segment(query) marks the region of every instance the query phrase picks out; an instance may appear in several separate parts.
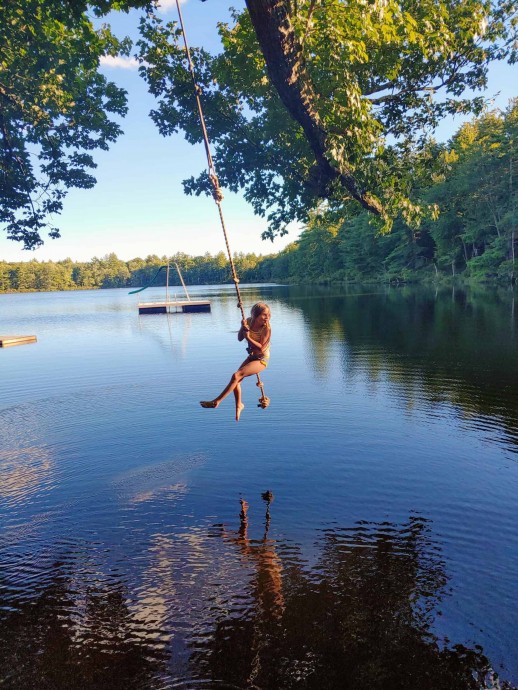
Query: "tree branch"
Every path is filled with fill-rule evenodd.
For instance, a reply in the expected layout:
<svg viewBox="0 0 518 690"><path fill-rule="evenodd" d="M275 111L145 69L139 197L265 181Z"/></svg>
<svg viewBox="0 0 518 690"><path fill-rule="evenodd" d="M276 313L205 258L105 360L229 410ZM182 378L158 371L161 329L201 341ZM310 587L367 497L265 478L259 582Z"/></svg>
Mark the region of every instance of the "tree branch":
<svg viewBox="0 0 518 690"><path fill-rule="evenodd" d="M289 114L302 128L314 154L318 171L319 194L325 196L331 182L337 179L363 207L377 215L382 215L383 211L381 203L366 191L360 188L349 166L343 162L339 167L330 162L327 132L316 108L316 94L291 22L287 0L245 0L262 53L265 59L270 78Z"/></svg>

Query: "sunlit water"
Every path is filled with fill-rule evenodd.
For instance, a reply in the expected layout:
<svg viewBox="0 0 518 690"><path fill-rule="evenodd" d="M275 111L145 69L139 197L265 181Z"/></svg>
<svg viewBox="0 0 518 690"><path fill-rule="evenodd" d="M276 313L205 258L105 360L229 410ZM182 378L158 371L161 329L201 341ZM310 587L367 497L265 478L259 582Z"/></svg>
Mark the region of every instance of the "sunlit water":
<svg viewBox="0 0 518 690"><path fill-rule="evenodd" d="M243 384L245 408L240 423L234 421L232 396L216 410L203 410L197 401L217 395L245 354L236 337L240 317L232 287L194 288L191 296L211 299L211 313L138 316L135 297L122 290L0 296L0 334L36 334L38 343L0 350L0 687L19 689L322 688L452 690L518 684L517 617L518 565L518 324L512 292L418 291L407 289L323 289L270 286L242 288L247 305L266 299L272 310L272 359L262 378L272 405L264 411L257 407L259 391L251 378ZM247 520L240 519L241 498L249 504ZM157 289L145 301L164 297Z"/></svg>

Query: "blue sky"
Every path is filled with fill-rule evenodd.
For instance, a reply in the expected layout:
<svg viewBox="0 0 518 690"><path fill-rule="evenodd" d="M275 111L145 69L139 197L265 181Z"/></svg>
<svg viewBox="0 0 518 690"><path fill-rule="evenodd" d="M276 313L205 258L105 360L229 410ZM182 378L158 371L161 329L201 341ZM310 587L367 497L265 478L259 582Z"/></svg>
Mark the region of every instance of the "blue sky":
<svg viewBox="0 0 518 690"><path fill-rule="evenodd" d="M181 180L206 168L203 146L188 145L180 134L165 138L160 135L148 116L155 103L135 68L123 63L113 64L105 63L102 68L107 76L129 92L129 112L122 124L124 133L108 152L99 152L95 155L97 186L91 190L71 190L66 198L64 212L55 220L63 235L57 240L47 239L44 246L32 252L23 251L19 243L6 240L4 231L0 232L0 260L10 261L71 259L81 261L114 252L123 260L155 254L160 256L183 252L194 255L224 251L225 247L216 206L210 198L184 196ZM261 233L266 227L265 220L255 216L251 208L240 196L226 192L223 207L232 251L265 254L278 251L298 237L297 228L273 243L261 240ZM211 52L218 50L217 21L227 21L229 5L239 10L244 7L244 0L214 0L203 3L198 0L188 0L182 3L182 11L190 45L201 45ZM491 68L487 97L495 97L495 106L504 108L511 97L516 95L516 68L499 63ZM137 36L138 15L134 12L109 19L117 35ZM463 119L445 121L436 133L438 140L446 140L458 129ZM163 0L162 11L165 19L175 20L177 16L174 0Z"/></svg>

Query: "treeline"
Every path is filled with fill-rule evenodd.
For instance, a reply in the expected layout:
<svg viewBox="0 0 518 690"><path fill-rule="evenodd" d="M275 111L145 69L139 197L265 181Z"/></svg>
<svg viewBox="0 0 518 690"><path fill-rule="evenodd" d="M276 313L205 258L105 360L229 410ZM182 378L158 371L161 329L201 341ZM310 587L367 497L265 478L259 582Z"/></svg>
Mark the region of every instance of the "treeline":
<svg viewBox="0 0 518 690"><path fill-rule="evenodd" d="M120 260L114 252L100 258L95 257L87 262L75 262L70 259L59 261L0 262L0 292L23 291L43 291L137 287L148 284L161 266L170 263L171 267L169 278L169 285L180 285L180 280L174 266L175 261L179 266L186 284L216 284L229 282L231 278L229 263L224 253L221 252L214 256L208 254L194 257L181 253L170 256L149 255L145 259L137 258L127 261ZM269 279L261 270L261 264L265 257L250 254L237 253L233 258L240 279L250 282L264 282ZM166 285L166 272L162 271L152 285Z"/></svg>
<svg viewBox="0 0 518 690"><path fill-rule="evenodd" d="M425 150L405 156L405 165L415 165L415 181L411 196L416 203L438 208L437 218L427 217L417 226L412 227L399 218L390 234L379 235L367 212L357 212L343 220L343 213L324 208L314 213L298 240L279 253L266 256L240 253L234 256L237 272L242 282L290 282L319 283L379 280L408 282L428 278L435 280L460 275L471 280L515 282L518 245L518 99L514 99L505 112L488 112L471 123L465 124L447 144L430 143ZM86 262L63 261L0 263L0 291L56 290L137 287L147 284L160 266L168 262L178 262L186 284L217 284L231 281L229 264L224 252L191 257L180 252L170 257L156 255L124 261L112 254ZM180 284L174 269L170 276L170 285ZM165 285L165 271L155 283Z"/></svg>
<svg viewBox="0 0 518 690"><path fill-rule="evenodd" d="M471 123L465 124L447 144L430 143L425 150L400 157L415 168L414 187L409 195L415 203L436 207L438 214L424 219L418 227L411 227L399 217L389 235L378 235L367 212L360 212L346 220L333 220L333 212L327 209L315 214L297 241L274 259L270 279L283 278L298 282L335 282L372 280L405 281L420 280L427 277L434 280L460 275L473 281L488 281L515 282L518 245L518 99L514 99L505 112L488 112Z"/></svg>

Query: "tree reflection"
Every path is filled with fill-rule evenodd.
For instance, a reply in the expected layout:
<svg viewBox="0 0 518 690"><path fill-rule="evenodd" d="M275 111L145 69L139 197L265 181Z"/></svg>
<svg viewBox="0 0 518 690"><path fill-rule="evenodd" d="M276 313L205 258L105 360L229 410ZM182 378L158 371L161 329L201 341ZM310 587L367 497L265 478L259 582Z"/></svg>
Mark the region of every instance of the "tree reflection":
<svg viewBox="0 0 518 690"><path fill-rule="evenodd" d="M432 633L432 624L447 581L439 549L431 540L429 523L416 515L402 525L362 523L349 530L331 529L323 533L319 559L312 568L305 567L301 557L292 554L286 563L276 552L276 543L265 535L262 541L254 543L247 535L246 503L239 529L233 536L226 532L222 536L256 567L251 589L254 604L240 615L215 612L216 623L211 635L192 652L191 660L194 678L212 678L213 682L240 688L285 689L294 688L374 690L472 690L488 687L511 688L508 684L498 685L487 659L480 649L471 650L459 645L447 647Z"/></svg>
<svg viewBox="0 0 518 690"><path fill-rule="evenodd" d="M447 644L433 632L433 624L446 591L447 579L440 548L431 535L430 522L416 514L401 524L360 522L349 528L333 527L320 532L313 561L308 564L301 549L290 542L279 542L271 537L270 519L271 493L265 492L266 513L262 538L251 538L247 502L242 498L240 524L234 531L222 525L209 534L197 532L195 567L182 570L180 563L188 561L185 552L176 563L172 558L180 546L171 535L171 551L160 551L160 563L170 571L170 579L160 577L161 605L171 613L158 620L152 610L148 618L139 617L139 606L145 606L151 568L128 584L103 572L99 564L86 567L80 554L71 554L44 570L47 574L41 593L22 603L16 600L17 585L0 579L0 686L12 690L133 690L164 690L175 687L343 690L452 690L511 689L512 685L498 682L482 650ZM179 586L167 592L172 582Z"/></svg>
<svg viewBox="0 0 518 690"><path fill-rule="evenodd" d="M324 371L334 351L329 335L351 346L343 363L349 379L358 371L367 372L371 381L378 380L381 373L398 386L410 405L417 398L426 400L433 404L447 401L457 406L468 415L488 415L499 421L507 431L510 443L517 446L518 401L514 392L518 384L518 360L516 356L516 322L514 316L514 293L508 290L478 291L474 289L420 289L415 287L395 289L375 288L364 294L358 286L344 290L291 286L284 299L288 305L299 307L310 330L316 370Z"/></svg>
<svg viewBox="0 0 518 690"><path fill-rule="evenodd" d="M19 606L15 611L1 617L0 636L0 687L16 690L126 690L133 688L157 690L156 678L162 664L161 652L135 637L132 617L127 606L124 588L116 581L105 587L90 587L84 592L77 591L73 576L63 563L55 563L52 568L52 577L39 597ZM7 609L0 600L1 609ZM8 587L0 587L5 592Z"/></svg>

